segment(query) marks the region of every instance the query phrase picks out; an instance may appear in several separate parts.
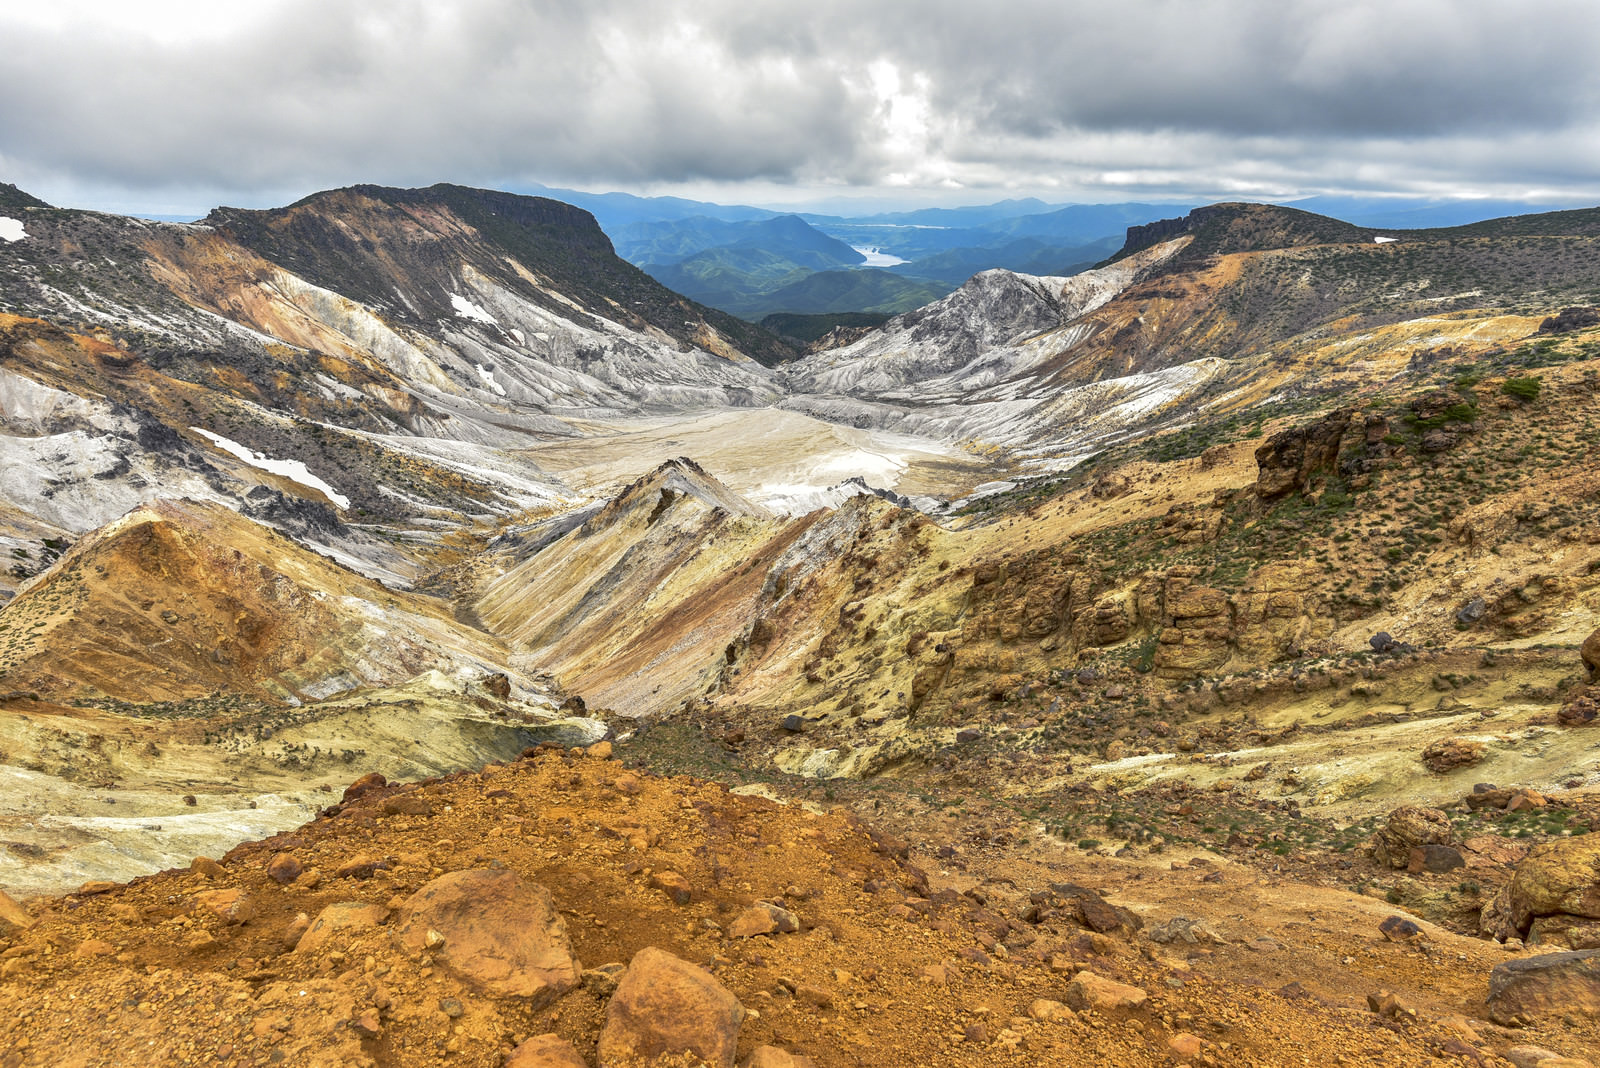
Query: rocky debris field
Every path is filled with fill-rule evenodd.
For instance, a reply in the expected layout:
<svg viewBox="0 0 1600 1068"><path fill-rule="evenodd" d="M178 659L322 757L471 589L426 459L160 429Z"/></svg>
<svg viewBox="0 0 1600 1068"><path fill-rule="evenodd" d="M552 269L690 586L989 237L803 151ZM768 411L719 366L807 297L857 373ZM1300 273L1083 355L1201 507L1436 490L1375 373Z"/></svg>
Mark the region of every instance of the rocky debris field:
<svg viewBox="0 0 1600 1068"><path fill-rule="evenodd" d="M1407 919L1367 897L1264 878L1223 860L1162 858L1161 864L1011 851L961 863L918 855L848 813L737 795L709 782L630 771L603 742L587 751L542 747L513 762L404 786L367 775L306 827L125 885L89 884L75 894L0 911L0 1065L551 1065L1226 1064L1230 1065L1500 1063L1531 1043L1570 1055L1595 1048L1595 1026L1577 996L1593 992L1591 955L1580 955L1556 977L1563 1004L1553 1009L1527 974L1546 959ZM1492 974L1524 998L1501 1026L1489 1001Z"/></svg>

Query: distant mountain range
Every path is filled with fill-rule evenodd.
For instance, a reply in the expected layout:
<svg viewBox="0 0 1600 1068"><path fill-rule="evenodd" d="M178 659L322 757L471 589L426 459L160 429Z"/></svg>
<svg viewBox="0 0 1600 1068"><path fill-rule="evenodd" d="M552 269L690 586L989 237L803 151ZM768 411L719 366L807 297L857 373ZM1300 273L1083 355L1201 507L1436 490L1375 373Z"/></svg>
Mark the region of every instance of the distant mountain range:
<svg viewBox="0 0 1600 1068"><path fill-rule="evenodd" d="M950 292L981 271L999 268L1032 275L1070 275L1103 261L1123 246L1126 229L1187 212L1194 204L1132 202L1088 205L1052 204L1037 198L1009 199L983 205L846 215L811 212L783 213L746 205L538 187L538 192L591 211L621 256L664 284L704 304L754 322L770 316L844 317L852 313L893 314L911 310ZM1510 200L1449 200L1329 195L1299 199L1289 206L1361 227L1409 229L1455 226L1555 207Z"/></svg>

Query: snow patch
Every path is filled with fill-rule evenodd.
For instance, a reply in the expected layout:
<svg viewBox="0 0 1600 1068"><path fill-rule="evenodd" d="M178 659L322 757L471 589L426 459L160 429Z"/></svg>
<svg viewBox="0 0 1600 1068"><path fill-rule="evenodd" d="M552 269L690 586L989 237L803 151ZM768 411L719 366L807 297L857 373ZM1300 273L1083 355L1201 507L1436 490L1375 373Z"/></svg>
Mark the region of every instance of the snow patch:
<svg viewBox="0 0 1600 1068"><path fill-rule="evenodd" d="M478 374L488 387L499 395L503 397L507 395L505 390L496 380L493 376L492 372L482 364L474 364Z"/></svg>
<svg viewBox="0 0 1600 1068"><path fill-rule="evenodd" d="M1378 244L1393 243L1397 241L1397 238L1388 236L1375 236L1373 239L1374 243Z"/></svg>
<svg viewBox="0 0 1600 1068"><path fill-rule="evenodd" d="M303 461L295 460L279 460L269 458L245 446L201 428L193 426L189 428L209 440L217 447L233 455L251 466L285 478L321 492L342 510L347 510L350 505L349 498L339 493L325 481L311 473Z"/></svg>
<svg viewBox="0 0 1600 1068"><path fill-rule="evenodd" d="M751 498L778 515L788 517L803 516L822 508L835 509L850 499L870 492L865 486L854 482L845 482L828 488L799 484L764 484Z"/></svg>
<svg viewBox="0 0 1600 1068"><path fill-rule="evenodd" d="M499 325L497 320L482 307L457 294L451 294L451 302L457 316L493 325Z"/></svg>
<svg viewBox="0 0 1600 1068"><path fill-rule="evenodd" d="M22 222L13 218L0 216L0 239L9 243L24 239L27 235Z"/></svg>

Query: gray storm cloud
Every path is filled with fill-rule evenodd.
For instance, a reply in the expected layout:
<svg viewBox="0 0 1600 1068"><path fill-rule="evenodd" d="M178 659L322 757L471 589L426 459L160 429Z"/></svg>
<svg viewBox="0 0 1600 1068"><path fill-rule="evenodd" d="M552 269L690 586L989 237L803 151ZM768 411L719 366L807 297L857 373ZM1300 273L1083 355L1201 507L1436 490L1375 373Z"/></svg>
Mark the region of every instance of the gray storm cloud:
<svg viewBox="0 0 1600 1068"><path fill-rule="evenodd" d="M387 3L279 3L234 32L184 42L88 25L47 29L0 20L0 176L25 183L36 176L111 187L308 188L357 181L415 183L447 178L495 185L534 180L612 185L762 182L828 188L863 186L1258 191L1370 187L1424 191L1592 188L1599 183L1600 25L1590 0L1348 0L1123 0L1117 3L838 2L760 3L709 0Z"/></svg>

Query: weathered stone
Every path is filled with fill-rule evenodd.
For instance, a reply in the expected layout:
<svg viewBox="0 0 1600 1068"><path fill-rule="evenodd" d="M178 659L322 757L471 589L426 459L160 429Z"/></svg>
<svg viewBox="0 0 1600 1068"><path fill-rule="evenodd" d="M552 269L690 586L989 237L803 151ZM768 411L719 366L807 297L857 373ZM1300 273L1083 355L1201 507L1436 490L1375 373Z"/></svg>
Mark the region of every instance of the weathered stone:
<svg viewBox="0 0 1600 1068"><path fill-rule="evenodd" d="M1513 1046L1504 1053L1505 1058L1518 1068L1576 1068L1580 1065L1592 1068L1591 1062L1566 1057L1559 1053L1545 1048L1531 1045Z"/></svg>
<svg viewBox="0 0 1600 1068"><path fill-rule="evenodd" d="M1314 474L1336 468L1340 443L1350 425L1355 409L1345 408L1337 410L1315 423L1286 429L1274 434L1254 452L1258 470L1255 493L1262 500L1272 500L1297 490L1304 490Z"/></svg>
<svg viewBox="0 0 1600 1068"><path fill-rule="evenodd" d="M1418 1015L1416 1008L1406 999L1400 995L1384 989L1368 994L1366 998L1370 1011L1385 1018L1408 1018L1414 1021Z"/></svg>
<svg viewBox="0 0 1600 1068"><path fill-rule="evenodd" d="M1380 931L1389 942L1411 942L1419 940L1422 936L1422 930L1414 921L1398 915L1391 915L1383 920L1378 927Z"/></svg>
<svg viewBox="0 0 1600 1068"><path fill-rule="evenodd" d="M511 686L509 678L505 673L497 672L486 675L483 680L484 687L490 696L504 700L511 697Z"/></svg>
<svg viewBox="0 0 1600 1068"><path fill-rule="evenodd" d="M738 916L728 928L731 937L746 938L768 934L792 933L799 930L799 919L794 913L770 902L759 902Z"/></svg>
<svg viewBox="0 0 1600 1068"><path fill-rule="evenodd" d="M190 871L210 879L216 879L224 876L224 869L216 860L202 855L191 860Z"/></svg>
<svg viewBox="0 0 1600 1068"><path fill-rule="evenodd" d="M558 1035L551 1033L533 1037L519 1044L504 1063L504 1068L587 1068L587 1064L570 1043Z"/></svg>
<svg viewBox="0 0 1600 1068"><path fill-rule="evenodd" d="M344 878L369 879L376 871L388 868L390 863L384 858L366 854L360 854L342 863L335 871L335 876Z"/></svg>
<svg viewBox="0 0 1600 1068"><path fill-rule="evenodd" d="M565 926L548 891L511 870L476 870L452 872L423 886L403 904L395 938L405 948L417 953L425 949L429 931L437 931L446 939L442 947L433 951L436 959L461 979L491 993L528 998L531 1007L539 1007L577 986L580 969L573 955Z"/></svg>
<svg viewBox="0 0 1600 1068"><path fill-rule="evenodd" d="M1590 1017L1600 1016L1600 950L1550 954L1502 962L1492 969L1487 1002L1491 1020L1506 1026L1514 1026L1569 1014Z"/></svg>
<svg viewBox="0 0 1600 1068"><path fill-rule="evenodd" d="M635 955L607 1006L607 1020L598 1042L598 1060L601 1068L627 1064L632 1059L650 1060L664 1055L689 1053L715 1068L731 1068L735 1060L738 1035L746 1010L708 971L654 947L646 947Z"/></svg>
<svg viewBox="0 0 1600 1068"><path fill-rule="evenodd" d="M300 861L291 854L284 852L278 852L271 857L266 866L266 873L275 882L282 885L294 882L302 873L304 869Z"/></svg>
<svg viewBox="0 0 1600 1068"><path fill-rule="evenodd" d="M1148 999L1148 994L1143 989L1106 978L1087 971L1080 971L1067 986L1066 1003L1076 1010L1116 1011L1142 1007Z"/></svg>
<svg viewBox="0 0 1600 1068"><path fill-rule="evenodd" d="M664 892L677 905L686 905L691 902L693 895L692 889L686 877L677 872L668 870L651 873L649 885Z"/></svg>
<svg viewBox="0 0 1600 1068"><path fill-rule="evenodd" d="M1198 1058L1204 1053L1205 1043L1200 1037L1188 1032L1179 1032L1171 1037L1168 1042L1169 1050L1175 1059L1181 1064L1187 1064Z"/></svg>
<svg viewBox="0 0 1600 1068"><path fill-rule="evenodd" d="M1526 935L1534 918L1561 915L1600 920L1600 835L1586 835L1579 837L1555 840L1533 848L1517 868L1510 882L1495 901L1505 923L1516 936Z"/></svg>
<svg viewBox="0 0 1600 1068"><path fill-rule="evenodd" d="M0 890L0 937L5 937L29 927L34 923L33 919L19 903L4 892Z"/></svg>
<svg viewBox="0 0 1600 1068"><path fill-rule="evenodd" d="M1592 724L1600 714L1600 701L1586 694L1577 697L1563 705L1557 712L1557 721L1563 726L1571 727L1586 726Z"/></svg>
<svg viewBox="0 0 1600 1068"><path fill-rule="evenodd" d="M792 1053L770 1045L763 1045L757 1047L743 1063L741 1068L815 1068L815 1063L810 1057Z"/></svg>
<svg viewBox="0 0 1600 1068"><path fill-rule="evenodd" d="M1372 845L1374 857L1379 863L1397 870L1406 868L1409 863L1411 849L1426 845L1449 845L1454 835L1447 815L1442 810L1415 806L1403 806L1391 812L1385 826L1374 834Z"/></svg>
<svg viewBox="0 0 1600 1068"><path fill-rule="evenodd" d="M1160 944L1219 944L1224 941L1210 926L1203 921L1183 916L1175 916L1163 924L1152 927L1147 931L1151 940Z"/></svg>
<svg viewBox="0 0 1600 1068"><path fill-rule="evenodd" d="M309 953L320 949L335 941L345 942L351 935L380 926L389 915L388 907L362 902L339 902L324 907L301 935L295 946L295 951ZM336 939L342 933L344 937Z"/></svg>
<svg viewBox="0 0 1600 1068"><path fill-rule="evenodd" d="M1465 860L1460 851L1452 846L1433 844L1426 844L1414 847L1409 851L1406 870L1413 873L1426 872L1440 874L1465 866Z"/></svg>
<svg viewBox="0 0 1600 1068"><path fill-rule="evenodd" d="M238 888L230 888L201 892L194 896L199 909L230 924L244 924L255 915L254 901Z"/></svg>
<svg viewBox="0 0 1600 1068"><path fill-rule="evenodd" d="M1536 917L1528 928L1527 939L1528 944L1550 945L1575 950L1600 949L1600 920L1596 920L1559 914L1550 916Z"/></svg>
<svg viewBox="0 0 1600 1068"><path fill-rule="evenodd" d="M607 998L614 992L627 966L619 962L612 962L583 971L581 978L583 988L601 998Z"/></svg>
<svg viewBox="0 0 1600 1068"><path fill-rule="evenodd" d="M382 773L372 772L358 778L347 787L342 795L341 802L348 802L356 800L368 793L387 785L387 779Z"/></svg>
<svg viewBox="0 0 1600 1068"><path fill-rule="evenodd" d="M1424 748L1420 756L1422 763L1431 771L1442 774L1464 767L1469 767L1481 762L1486 752L1486 747L1483 743L1457 738L1449 738L1432 742Z"/></svg>
<svg viewBox="0 0 1600 1068"><path fill-rule="evenodd" d="M1221 590L1203 586L1191 585L1185 587L1169 598L1167 605L1167 614L1174 620L1195 619L1220 616L1228 613L1229 605L1227 594Z"/></svg>
<svg viewBox="0 0 1600 1068"><path fill-rule="evenodd" d="M415 792L409 792L384 799L381 811L386 815L430 816L434 812L432 804L427 797Z"/></svg>
<svg viewBox="0 0 1600 1068"><path fill-rule="evenodd" d="M1547 807L1548 801L1542 794L1535 790L1524 788L1514 792L1505 805L1505 811L1512 812Z"/></svg>
<svg viewBox="0 0 1600 1068"><path fill-rule="evenodd" d="M1029 1006L1028 1015L1035 1020L1042 1022L1060 1022L1071 1019L1073 1015L1070 1009L1061 1002L1047 999L1036 999Z"/></svg>
<svg viewBox="0 0 1600 1068"><path fill-rule="evenodd" d="M1600 681L1600 629L1597 629L1585 639L1580 648L1580 658L1587 670L1591 681Z"/></svg>

